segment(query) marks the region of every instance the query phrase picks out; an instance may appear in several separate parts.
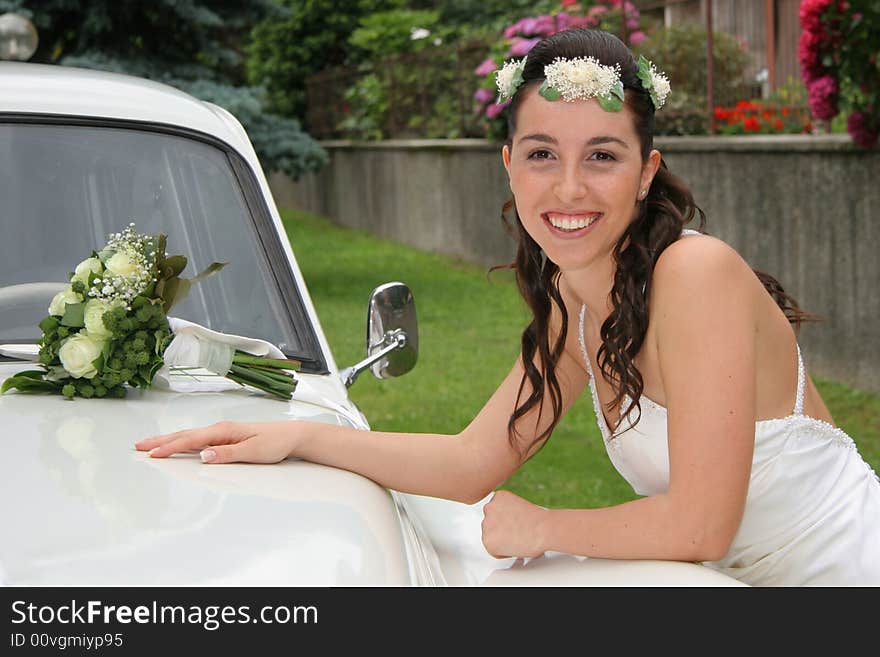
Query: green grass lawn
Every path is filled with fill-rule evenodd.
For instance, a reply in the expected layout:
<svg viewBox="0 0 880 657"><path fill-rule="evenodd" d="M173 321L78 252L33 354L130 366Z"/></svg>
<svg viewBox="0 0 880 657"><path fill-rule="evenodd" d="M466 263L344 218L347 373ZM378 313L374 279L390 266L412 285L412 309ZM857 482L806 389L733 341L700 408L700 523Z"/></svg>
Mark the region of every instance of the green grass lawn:
<svg viewBox="0 0 880 657"><path fill-rule="evenodd" d="M381 381L364 371L349 392L376 430L435 433L457 433L468 424L510 370L519 352L519 341L528 313L520 298L511 272L499 271L487 276L485 269L455 259L421 251L357 231L340 228L325 219L286 210L281 215L339 368L349 366L364 357L366 311L369 295L376 286L391 281L404 281L413 291L419 322L419 360L414 370L401 378ZM589 396L582 395L543 449L503 485L537 504L553 507L593 507L619 503L636 497L629 486L616 472L606 456ZM838 424L858 441L860 450L872 467L880 468L880 397L829 381L815 380Z"/></svg>

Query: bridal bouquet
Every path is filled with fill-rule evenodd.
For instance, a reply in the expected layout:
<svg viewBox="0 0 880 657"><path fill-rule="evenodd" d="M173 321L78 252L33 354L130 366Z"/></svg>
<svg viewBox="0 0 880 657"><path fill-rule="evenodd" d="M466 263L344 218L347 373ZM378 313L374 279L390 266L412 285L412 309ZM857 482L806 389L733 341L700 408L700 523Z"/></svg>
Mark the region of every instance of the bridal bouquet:
<svg viewBox="0 0 880 657"><path fill-rule="evenodd" d="M281 399L290 399L297 382L290 370L299 368L299 361L285 359L277 348L263 349L277 358L256 355L230 346L235 336L226 336L184 321L167 317L171 308L185 296L191 286L222 269L225 263L213 263L197 276L187 280L180 275L187 263L186 256L165 254L166 235L139 235L131 223L124 231L110 235L105 247L80 263L70 275L70 284L52 299L47 316L40 322L39 359L42 369L21 372L5 380L0 388L0 394L14 388L24 392L60 393L66 397L125 397L127 387L150 388L158 371L163 369L182 370L206 368L237 383L254 387ZM202 338L205 344L218 346L207 359L178 343L177 331L181 338ZM263 342L255 340L240 340L247 344ZM166 355L173 356L169 364Z"/></svg>

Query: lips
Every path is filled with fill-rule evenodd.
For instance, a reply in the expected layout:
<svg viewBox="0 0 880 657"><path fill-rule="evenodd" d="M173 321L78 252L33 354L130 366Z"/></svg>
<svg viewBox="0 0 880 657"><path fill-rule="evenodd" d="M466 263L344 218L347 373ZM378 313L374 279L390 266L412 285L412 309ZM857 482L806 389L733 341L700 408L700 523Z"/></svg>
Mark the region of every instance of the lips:
<svg viewBox="0 0 880 657"><path fill-rule="evenodd" d="M562 237L579 237L587 232L600 221L604 214L600 212L570 213L563 213L550 211L541 215L551 232L556 235Z"/></svg>

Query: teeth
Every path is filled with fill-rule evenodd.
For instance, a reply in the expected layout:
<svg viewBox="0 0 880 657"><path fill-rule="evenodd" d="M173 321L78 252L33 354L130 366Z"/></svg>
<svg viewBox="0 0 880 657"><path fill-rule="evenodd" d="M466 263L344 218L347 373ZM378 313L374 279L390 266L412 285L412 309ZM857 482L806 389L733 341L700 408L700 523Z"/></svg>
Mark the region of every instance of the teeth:
<svg viewBox="0 0 880 657"><path fill-rule="evenodd" d="M567 217L562 219L553 216L547 215L550 222L554 227L564 230L575 230L580 229L592 224L599 218L600 214L596 214L589 217L582 216L573 220Z"/></svg>

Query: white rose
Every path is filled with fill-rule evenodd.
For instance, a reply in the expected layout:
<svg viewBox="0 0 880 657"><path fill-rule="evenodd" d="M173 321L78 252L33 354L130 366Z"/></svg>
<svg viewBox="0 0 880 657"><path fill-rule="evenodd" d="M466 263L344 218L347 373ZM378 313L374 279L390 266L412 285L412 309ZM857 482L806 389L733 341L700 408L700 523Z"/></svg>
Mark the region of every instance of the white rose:
<svg viewBox="0 0 880 657"><path fill-rule="evenodd" d="M65 370L73 377L91 379L98 373L92 362L101 355L104 341L93 339L86 331L82 331L65 341L59 350L58 355Z"/></svg>
<svg viewBox="0 0 880 657"><path fill-rule="evenodd" d="M77 281L81 281L84 285L88 285L88 278L90 273L99 274L103 272L103 266L100 260L96 256L83 261L76 267L75 272L70 282Z"/></svg>
<svg viewBox="0 0 880 657"><path fill-rule="evenodd" d="M136 273L136 265L126 252L116 252L106 263L106 269L112 274L126 278L133 278Z"/></svg>
<svg viewBox="0 0 880 657"><path fill-rule="evenodd" d="M114 307L113 304L97 299L90 299L86 304L84 312L84 323L89 335L95 338L102 339L108 338L113 334L106 327L103 321L103 314Z"/></svg>
<svg viewBox="0 0 880 657"><path fill-rule="evenodd" d="M68 304L74 304L82 302L82 297L73 291L71 287L68 287L55 295L50 304L48 311L50 315L59 316L63 316L65 311L65 306Z"/></svg>

